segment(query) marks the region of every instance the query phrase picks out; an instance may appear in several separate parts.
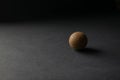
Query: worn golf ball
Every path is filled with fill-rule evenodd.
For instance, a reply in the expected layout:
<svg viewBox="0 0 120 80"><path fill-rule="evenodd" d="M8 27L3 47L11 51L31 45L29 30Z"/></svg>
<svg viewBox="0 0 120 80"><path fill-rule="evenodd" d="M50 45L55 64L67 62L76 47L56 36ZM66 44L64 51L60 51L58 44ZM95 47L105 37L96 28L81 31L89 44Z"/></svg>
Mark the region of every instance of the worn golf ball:
<svg viewBox="0 0 120 80"><path fill-rule="evenodd" d="M76 32L75 32L70 35L69 39L69 43L70 47L76 50L80 50L85 48L88 42L88 40L86 34L83 32L78 32L80 31Z"/></svg>

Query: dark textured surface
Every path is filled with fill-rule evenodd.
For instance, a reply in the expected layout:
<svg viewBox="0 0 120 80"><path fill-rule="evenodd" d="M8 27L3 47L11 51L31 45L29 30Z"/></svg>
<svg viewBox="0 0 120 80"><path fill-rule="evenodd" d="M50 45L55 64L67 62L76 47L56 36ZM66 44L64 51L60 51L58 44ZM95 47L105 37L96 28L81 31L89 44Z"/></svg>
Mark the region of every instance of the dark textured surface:
<svg viewBox="0 0 120 80"><path fill-rule="evenodd" d="M120 32L119 25L120 27L119 19L115 17L107 17L104 19L100 18L94 19L86 19L66 20L52 21L35 23L30 23L22 24L24 23L12 24L0 24L0 80L120 80L120 35L119 37ZM88 37L89 40L88 45L86 49L81 51L75 51L70 48L68 44L68 39L71 33L75 32L73 31L82 31L86 33Z"/></svg>

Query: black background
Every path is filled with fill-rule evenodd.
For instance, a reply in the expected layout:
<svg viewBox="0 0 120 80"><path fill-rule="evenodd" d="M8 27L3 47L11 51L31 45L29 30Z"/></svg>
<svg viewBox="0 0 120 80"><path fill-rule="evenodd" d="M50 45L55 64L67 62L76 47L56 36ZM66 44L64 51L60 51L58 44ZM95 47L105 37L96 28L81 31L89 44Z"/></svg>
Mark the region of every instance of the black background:
<svg viewBox="0 0 120 80"><path fill-rule="evenodd" d="M3 0L1 1L0 2L0 18L1 18L0 20L2 21L6 20L5 21L9 20L7 21L16 20L39 20L44 18L60 16L78 16L92 14L96 15L99 14L103 13L107 13L109 14L117 11L116 7L116 3L115 0Z"/></svg>

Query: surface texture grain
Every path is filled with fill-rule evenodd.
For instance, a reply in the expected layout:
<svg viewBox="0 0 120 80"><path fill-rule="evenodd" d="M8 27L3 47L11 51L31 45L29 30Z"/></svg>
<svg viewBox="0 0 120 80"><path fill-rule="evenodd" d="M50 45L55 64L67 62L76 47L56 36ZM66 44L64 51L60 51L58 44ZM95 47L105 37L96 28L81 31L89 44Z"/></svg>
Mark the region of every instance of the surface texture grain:
<svg viewBox="0 0 120 80"><path fill-rule="evenodd" d="M22 24L0 24L0 80L120 80L120 27L119 29L120 23L119 24L120 17L119 20L117 16L115 19L112 15L112 17L106 17L98 19L86 19L75 20L75 19L71 21L69 20L65 20L49 22L45 22ZM70 34L75 31L81 31L86 32L89 42L86 49L82 51L78 52L74 50L71 49L68 44L68 39L70 35Z"/></svg>

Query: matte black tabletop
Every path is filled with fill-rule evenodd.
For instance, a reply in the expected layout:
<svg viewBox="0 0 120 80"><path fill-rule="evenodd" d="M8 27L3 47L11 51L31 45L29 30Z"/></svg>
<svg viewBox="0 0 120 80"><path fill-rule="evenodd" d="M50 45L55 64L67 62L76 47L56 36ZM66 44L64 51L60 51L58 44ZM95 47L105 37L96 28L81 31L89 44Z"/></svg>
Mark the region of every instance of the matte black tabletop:
<svg viewBox="0 0 120 80"><path fill-rule="evenodd" d="M98 18L89 18L79 19L81 18L74 20L75 19L69 20L70 19L65 20L65 19L56 20L39 22L17 23L0 24L0 80L120 80L120 27L120 18L112 17L100 17ZM88 38L88 44L86 48L82 51L76 51L70 48L68 43L68 39L71 34L72 33L76 31L80 31L85 32Z"/></svg>

